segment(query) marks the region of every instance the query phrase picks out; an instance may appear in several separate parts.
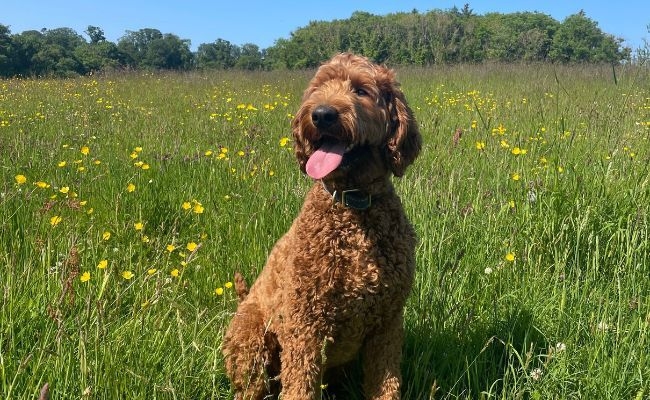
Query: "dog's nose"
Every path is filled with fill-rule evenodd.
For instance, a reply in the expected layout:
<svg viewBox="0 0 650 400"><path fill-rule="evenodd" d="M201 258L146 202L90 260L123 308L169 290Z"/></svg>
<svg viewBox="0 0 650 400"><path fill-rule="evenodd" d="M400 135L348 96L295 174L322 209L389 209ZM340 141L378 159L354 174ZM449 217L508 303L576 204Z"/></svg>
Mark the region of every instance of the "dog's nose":
<svg viewBox="0 0 650 400"><path fill-rule="evenodd" d="M312 112L311 116L313 124L318 128L325 128L329 127L335 123L338 119L339 112L333 107L325 105L318 105Z"/></svg>

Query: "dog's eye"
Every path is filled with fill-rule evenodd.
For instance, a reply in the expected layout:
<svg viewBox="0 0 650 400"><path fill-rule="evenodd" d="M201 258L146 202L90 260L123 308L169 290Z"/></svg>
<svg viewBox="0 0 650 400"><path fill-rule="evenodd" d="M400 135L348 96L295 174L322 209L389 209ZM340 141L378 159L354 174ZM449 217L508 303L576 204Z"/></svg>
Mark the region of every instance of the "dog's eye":
<svg viewBox="0 0 650 400"><path fill-rule="evenodd" d="M365 89L361 88L356 88L355 87L354 92L357 96L365 97L363 96L368 96L369 94Z"/></svg>

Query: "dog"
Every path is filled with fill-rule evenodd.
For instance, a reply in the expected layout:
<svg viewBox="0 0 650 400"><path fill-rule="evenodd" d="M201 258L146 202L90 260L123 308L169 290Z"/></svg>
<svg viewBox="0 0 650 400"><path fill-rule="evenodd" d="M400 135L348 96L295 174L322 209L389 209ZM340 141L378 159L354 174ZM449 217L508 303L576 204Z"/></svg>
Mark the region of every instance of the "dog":
<svg viewBox="0 0 650 400"><path fill-rule="evenodd" d="M395 78L394 71L358 55L343 52L320 66L304 93L301 106L292 122L295 155L301 170L314 180L300 212L286 234L275 244L261 273L249 291L241 275L236 275L235 284L240 300L237 310L224 336L222 347L227 373L237 400L275 398L280 395L283 400L320 399L326 373L360 359L363 391L366 398L377 400L399 399L401 380L400 366L403 341L403 309L414 279L416 234L406 215L391 180L392 176L402 176L421 151L422 140L416 121Z"/></svg>

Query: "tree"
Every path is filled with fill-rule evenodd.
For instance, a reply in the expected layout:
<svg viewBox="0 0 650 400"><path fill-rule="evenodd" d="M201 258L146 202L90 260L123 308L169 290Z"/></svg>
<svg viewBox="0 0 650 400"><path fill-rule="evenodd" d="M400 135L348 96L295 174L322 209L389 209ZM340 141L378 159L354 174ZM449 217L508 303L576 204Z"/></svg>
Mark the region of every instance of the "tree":
<svg viewBox="0 0 650 400"><path fill-rule="evenodd" d="M193 55L190 49L190 44L189 40L181 40L178 36L171 34L165 34L162 38L154 39L149 43L144 57L141 64L145 67L156 69L164 69L185 70L190 69L193 65Z"/></svg>
<svg viewBox="0 0 650 400"><path fill-rule="evenodd" d="M152 41L163 38L162 34L159 30L150 28L145 28L137 31L127 31L127 33L119 39L117 44L118 48L126 57L127 66L128 65L135 68L140 67L148 51L150 45Z"/></svg>
<svg viewBox="0 0 650 400"><path fill-rule="evenodd" d="M125 55L119 51L118 47L114 43L106 41L101 42L84 44L75 50L75 54L78 60L82 63L84 73L89 73L101 71L106 71L119 69L126 66Z"/></svg>
<svg viewBox="0 0 650 400"><path fill-rule="evenodd" d="M34 62L34 58L44 45L44 40L42 32L31 30L13 36L15 49L13 53L15 58L13 64L15 74L29 76L39 74L38 67Z"/></svg>
<svg viewBox="0 0 650 400"><path fill-rule="evenodd" d="M7 26L0 24L0 77L8 77L14 75L14 69L13 60L15 56L14 54L15 50L12 36L10 30Z"/></svg>
<svg viewBox="0 0 650 400"><path fill-rule="evenodd" d="M21 54L16 58L21 58L21 63L25 63L26 73L39 76L48 75L65 76L69 76L83 72L83 67L74 54L76 48L86 43L84 39L73 30L69 28L57 28L50 30L45 29L40 33L33 31L27 31L24 36L25 40L20 43L22 45Z"/></svg>
<svg viewBox="0 0 650 400"><path fill-rule="evenodd" d="M228 41L223 39L217 39L215 42L207 44L201 44L198 49L196 57L198 68L219 69L229 69L234 67L241 53L241 49L237 46L232 44Z"/></svg>
<svg viewBox="0 0 650 400"><path fill-rule="evenodd" d="M552 44L549 53L550 60L564 62L618 62L629 57L630 50L625 48L621 50L620 48L622 40L609 35L604 34L598 27L597 23L585 16L584 10L577 14L571 15L565 19L559 27L553 38Z"/></svg>
<svg viewBox="0 0 650 400"><path fill-rule="evenodd" d="M88 35L91 40L91 44L95 44L103 42L107 41L106 40L103 30L101 28L90 25L89 24L86 31L84 32Z"/></svg>
<svg viewBox="0 0 650 400"><path fill-rule="evenodd" d="M119 39L117 46L122 53L126 55L126 60L127 65L137 68L162 69L171 69L184 70L193 67L193 55L190 49L190 44L189 40L183 40L173 34L162 34L158 29L146 28L135 32L128 30L126 35Z"/></svg>
<svg viewBox="0 0 650 400"><path fill-rule="evenodd" d="M241 53L239 58L236 63L236 66L239 68L249 70L256 70L261 69L263 65L263 61L262 54L258 46L254 44L248 43L241 46Z"/></svg>

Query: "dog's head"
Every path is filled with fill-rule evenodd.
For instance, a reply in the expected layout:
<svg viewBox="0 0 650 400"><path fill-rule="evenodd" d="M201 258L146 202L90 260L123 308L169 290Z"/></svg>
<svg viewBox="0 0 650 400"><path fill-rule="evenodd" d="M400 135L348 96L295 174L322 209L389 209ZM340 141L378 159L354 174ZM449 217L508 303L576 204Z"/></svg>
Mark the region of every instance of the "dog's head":
<svg viewBox="0 0 650 400"><path fill-rule="evenodd" d="M292 123L295 153L301 169L315 179L321 179L353 160L365 148L370 148L380 156L388 169L396 176L401 176L418 155L421 148L421 137L415 120L392 70L373 63L364 57L344 53L336 56L320 67L304 93L302 104Z"/></svg>

